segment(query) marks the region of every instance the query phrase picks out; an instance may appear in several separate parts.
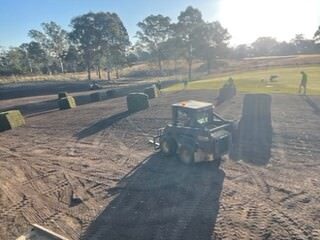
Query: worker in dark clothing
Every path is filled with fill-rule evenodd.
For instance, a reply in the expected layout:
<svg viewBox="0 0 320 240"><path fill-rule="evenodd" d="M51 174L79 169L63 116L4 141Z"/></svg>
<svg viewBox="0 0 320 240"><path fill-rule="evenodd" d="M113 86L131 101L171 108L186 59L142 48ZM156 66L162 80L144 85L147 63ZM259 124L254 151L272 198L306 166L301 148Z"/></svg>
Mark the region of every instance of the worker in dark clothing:
<svg viewBox="0 0 320 240"><path fill-rule="evenodd" d="M159 79L156 84L156 88L157 86L158 90L161 90L162 86L161 88L161 81Z"/></svg>
<svg viewBox="0 0 320 240"><path fill-rule="evenodd" d="M184 89L186 89L188 85L188 80L184 79L186 80L183 80L184 85Z"/></svg>
<svg viewBox="0 0 320 240"><path fill-rule="evenodd" d="M299 88L299 94L301 94L302 90L303 87L303 95L306 95L307 79L308 79L307 74L303 71L300 72L302 76Z"/></svg>

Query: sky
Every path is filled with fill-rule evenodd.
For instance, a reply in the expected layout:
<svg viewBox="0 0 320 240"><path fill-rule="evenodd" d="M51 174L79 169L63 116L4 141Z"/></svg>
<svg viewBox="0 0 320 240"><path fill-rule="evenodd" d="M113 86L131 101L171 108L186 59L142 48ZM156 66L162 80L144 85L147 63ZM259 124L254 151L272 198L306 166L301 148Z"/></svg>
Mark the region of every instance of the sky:
<svg viewBox="0 0 320 240"><path fill-rule="evenodd" d="M229 43L233 46L244 43L249 44L261 36L271 36L280 41L284 40L288 41L293 38L295 34L302 33L308 38L312 38L320 23L320 0L0 0L0 46L7 48L11 46L17 46L23 43L31 40L28 36L29 29L36 29L41 30L40 23L45 22L54 21L67 30L70 30L69 24L72 18L91 11L95 12L102 11L116 12L122 20L128 31L132 42L135 42L135 34L138 29L136 24L141 21L150 14L162 14L170 17L173 21L177 21L177 17L189 4L199 9L202 13L205 21L220 21L223 27L227 28L232 37Z"/></svg>

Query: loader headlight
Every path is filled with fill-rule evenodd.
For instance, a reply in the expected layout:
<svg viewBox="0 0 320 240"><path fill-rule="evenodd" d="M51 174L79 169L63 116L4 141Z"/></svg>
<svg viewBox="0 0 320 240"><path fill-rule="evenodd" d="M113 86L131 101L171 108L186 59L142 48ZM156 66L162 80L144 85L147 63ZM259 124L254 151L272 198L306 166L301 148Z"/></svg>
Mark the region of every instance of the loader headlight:
<svg viewBox="0 0 320 240"><path fill-rule="evenodd" d="M199 136L196 138L200 141L209 141L209 137L207 136Z"/></svg>

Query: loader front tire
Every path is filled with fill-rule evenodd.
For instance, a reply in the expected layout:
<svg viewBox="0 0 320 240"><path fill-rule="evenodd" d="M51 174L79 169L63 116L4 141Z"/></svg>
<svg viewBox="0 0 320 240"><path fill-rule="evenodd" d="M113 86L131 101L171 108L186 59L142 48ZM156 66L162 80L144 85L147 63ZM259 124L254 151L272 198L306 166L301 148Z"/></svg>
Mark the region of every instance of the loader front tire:
<svg viewBox="0 0 320 240"><path fill-rule="evenodd" d="M182 162L186 164L190 164L194 162L194 151L192 147L193 146L183 145L182 145L179 150L179 158Z"/></svg>
<svg viewBox="0 0 320 240"><path fill-rule="evenodd" d="M166 137L160 140L160 149L162 153L166 156L171 156L175 154L177 150L177 145L175 141L171 138L170 137Z"/></svg>

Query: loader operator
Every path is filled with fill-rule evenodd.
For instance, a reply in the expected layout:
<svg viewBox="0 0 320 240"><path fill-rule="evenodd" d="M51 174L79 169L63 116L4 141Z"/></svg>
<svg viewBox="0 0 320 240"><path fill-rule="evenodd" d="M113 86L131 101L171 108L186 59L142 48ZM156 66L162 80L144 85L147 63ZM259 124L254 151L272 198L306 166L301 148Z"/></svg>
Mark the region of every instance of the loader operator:
<svg viewBox="0 0 320 240"><path fill-rule="evenodd" d="M303 87L303 95L306 95L307 79L308 78L306 73L303 71L300 72L302 76L299 88L299 93L300 95L302 91L301 91Z"/></svg>

